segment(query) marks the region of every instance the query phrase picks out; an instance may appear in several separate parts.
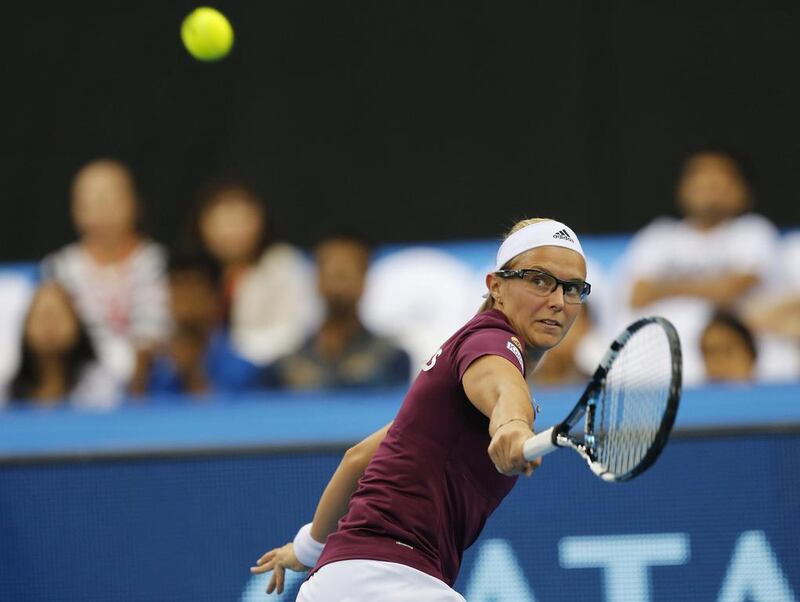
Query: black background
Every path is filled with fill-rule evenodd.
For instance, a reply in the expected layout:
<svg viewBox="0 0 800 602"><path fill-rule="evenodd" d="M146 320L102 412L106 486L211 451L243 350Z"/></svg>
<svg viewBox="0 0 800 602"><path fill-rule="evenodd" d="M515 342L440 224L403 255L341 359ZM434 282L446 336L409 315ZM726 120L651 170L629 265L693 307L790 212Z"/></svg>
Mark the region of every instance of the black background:
<svg viewBox="0 0 800 602"><path fill-rule="evenodd" d="M148 231L163 242L172 243L184 223L198 186L207 178L225 176L248 180L270 200L279 234L304 246L332 225L349 224L382 242L496 237L518 217L540 215L561 218L580 232L631 232L656 215L673 212L672 190L679 159L688 149L707 144L730 146L749 157L756 179L758 210L782 226L800 224L796 195L800 178L800 76L800 3L792 1L605 2L598 0L554 2L463 0L262 1L214 2L231 20L237 37L232 55L215 65L197 62L186 53L178 36L181 19L197 4L183 1L4 3L2 14L3 143L0 260L35 259L72 238L68 209L69 179L84 162L103 155L130 162L140 186Z"/></svg>

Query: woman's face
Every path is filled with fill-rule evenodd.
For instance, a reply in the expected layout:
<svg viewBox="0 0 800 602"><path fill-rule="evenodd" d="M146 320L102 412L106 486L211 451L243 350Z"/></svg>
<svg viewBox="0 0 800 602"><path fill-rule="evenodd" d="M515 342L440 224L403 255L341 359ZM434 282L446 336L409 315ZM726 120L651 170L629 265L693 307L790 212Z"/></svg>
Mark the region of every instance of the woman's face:
<svg viewBox="0 0 800 602"><path fill-rule="evenodd" d="M516 331L525 338L527 345L537 350L544 351L557 345L564 337L580 312L581 304L565 304L563 288L559 286L548 296L539 296L534 290L531 284L519 278L503 278L490 274L487 278L487 284L495 301L495 308L502 311ZM516 257L512 262L511 269L538 269L549 273L562 280L586 280L586 264L582 256L576 252L565 248L549 246L530 250Z"/></svg>
<svg viewBox="0 0 800 602"><path fill-rule="evenodd" d="M200 216L200 233L204 244L209 253L223 264L246 263L256 259L257 246L264 230L264 222L261 210L248 199L242 196L237 192L233 191L224 193L209 207Z"/></svg>
<svg viewBox="0 0 800 602"><path fill-rule="evenodd" d="M137 203L130 175L120 167L111 164L99 163L90 166L81 171L75 181L72 193L72 216L77 230L82 236L97 239L115 239L129 234L135 231L136 225Z"/></svg>
<svg viewBox="0 0 800 602"><path fill-rule="evenodd" d="M318 246L315 253L318 281L318 289L327 306L328 312L336 314L350 313L355 310L363 293L369 261L368 249L357 243L347 240L329 240Z"/></svg>
<svg viewBox="0 0 800 602"><path fill-rule="evenodd" d="M210 278L200 270L186 269L170 273L169 282L171 312L173 319L178 326L189 325L199 325L209 329L213 327L218 316L219 308L216 288Z"/></svg>
<svg viewBox="0 0 800 602"><path fill-rule="evenodd" d="M707 378L712 381L749 381L754 377L755 365L755 359L746 343L734 329L722 323L713 323L705 329L701 339L701 348L705 365Z"/></svg>
<svg viewBox="0 0 800 602"><path fill-rule="evenodd" d="M39 289L33 299L26 323L24 335L27 344L34 353L42 355L56 355L65 353L72 349L77 343L80 335L80 329L78 319L63 292L58 286L51 284L44 284Z"/></svg>
<svg viewBox="0 0 800 602"><path fill-rule="evenodd" d="M678 198L685 215L702 224L712 226L741 213L748 206L748 193L746 185L733 161L721 155L703 154L691 159L685 168L678 186Z"/></svg>

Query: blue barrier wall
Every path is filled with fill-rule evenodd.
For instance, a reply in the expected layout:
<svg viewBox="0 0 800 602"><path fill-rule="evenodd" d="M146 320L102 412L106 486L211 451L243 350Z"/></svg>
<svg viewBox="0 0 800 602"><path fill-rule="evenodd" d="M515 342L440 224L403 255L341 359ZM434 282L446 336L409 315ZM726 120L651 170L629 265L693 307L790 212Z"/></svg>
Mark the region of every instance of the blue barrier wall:
<svg viewBox="0 0 800 602"><path fill-rule="evenodd" d="M266 577L250 578L247 567L268 548L288 540L308 517L342 450L304 449L313 439L333 446L381 422L398 405L397 395L374 395L338 400L293 396L260 403L248 402L189 407L166 403L99 416L59 412L9 412L0 417L0 557L0 600L219 601L291 600L298 583L284 596L263 597ZM479 541L467 552L457 588L472 602L554 602L559 600L777 602L798 601L800 578L800 433L790 427L798 423L799 387L749 388L687 390L679 416L679 431L652 470L628 484L608 485L595 478L575 454L565 451L550 455L532 479L523 479L492 518ZM545 416L557 420L572 400L574 391L542 395ZM152 457L121 454L134 440L143 442L133 454L161 451ZM723 434L699 433L713 424L740 430ZM99 451L102 455L86 458L74 454Z"/></svg>
<svg viewBox="0 0 800 602"><path fill-rule="evenodd" d="M593 477L577 457L568 453L552 454L533 478L520 483L489 523L481 539L468 551L457 587L472 602L554 602L566 599L618 601L793 601L800 590L800 515L797 508L800 497L800 435L674 440L651 471L627 485L608 485ZM334 453L216 458L130 460L3 468L0 495L0 599L39 602L51 600L261 601L267 578L249 578L247 567L269 547L287 541L312 512L315 500L339 458Z"/></svg>

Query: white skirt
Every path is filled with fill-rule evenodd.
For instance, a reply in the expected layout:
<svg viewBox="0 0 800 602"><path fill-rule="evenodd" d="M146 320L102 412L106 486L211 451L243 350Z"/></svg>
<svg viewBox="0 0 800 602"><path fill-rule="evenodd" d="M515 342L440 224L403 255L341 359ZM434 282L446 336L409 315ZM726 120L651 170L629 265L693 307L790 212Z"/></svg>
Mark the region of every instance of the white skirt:
<svg viewBox="0 0 800 602"><path fill-rule="evenodd" d="M390 562L358 559L333 562L322 567L303 584L298 593L297 602L465 602L464 598L439 579L406 565Z"/></svg>

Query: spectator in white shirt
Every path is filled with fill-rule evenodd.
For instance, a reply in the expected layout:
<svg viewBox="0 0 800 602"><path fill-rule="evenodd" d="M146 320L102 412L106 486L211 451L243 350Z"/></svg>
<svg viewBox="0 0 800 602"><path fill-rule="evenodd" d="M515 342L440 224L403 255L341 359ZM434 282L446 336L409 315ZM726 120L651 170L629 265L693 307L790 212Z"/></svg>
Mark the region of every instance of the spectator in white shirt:
<svg viewBox="0 0 800 602"><path fill-rule="evenodd" d="M758 303L749 304L747 314L748 324L762 332L791 337L800 343L800 231L786 236L783 242L777 265L781 278L775 282L771 288L769 297L760 299Z"/></svg>
<svg viewBox="0 0 800 602"><path fill-rule="evenodd" d="M751 191L740 164L731 154L721 151L709 150L694 153L685 161L677 186L677 200L683 219L659 217L635 236L623 260L622 274L629 286L623 286L624 304L631 310L622 318L625 322L635 315L658 313L675 322L684 344L684 374L688 385L702 380L703 370L699 350L699 337L713 310L720 308L736 311L744 299L763 283L775 260L778 238L778 231L765 217L748 212L752 204Z"/></svg>
<svg viewBox="0 0 800 602"><path fill-rule="evenodd" d="M219 264L222 281L223 318L229 329L233 347L240 356L257 365L268 365L276 359L297 349L314 325L315 316L318 312L313 274L310 263L299 250L287 243L276 241L272 234L272 225L264 203L255 191L238 182L222 182L207 185L201 192L193 225L194 233L204 251Z"/></svg>
<svg viewBox="0 0 800 602"><path fill-rule="evenodd" d="M90 162L77 173L72 184L72 218L80 239L45 258L43 269L45 277L55 279L68 291L74 300L79 314L88 327L102 362L121 379L130 383L133 394L143 393L149 359L153 349L169 332L169 315L165 268L165 254L162 248L139 232L137 228L139 205L133 178L127 166L115 160L101 159Z"/></svg>
<svg viewBox="0 0 800 602"><path fill-rule="evenodd" d="M773 380L800 380L800 231L784 236L776 264L772 285L766 293L747 302L744 314L744 318L749 327L757 333L762 343L762 353L759 357L759 373Z"/></svg>

